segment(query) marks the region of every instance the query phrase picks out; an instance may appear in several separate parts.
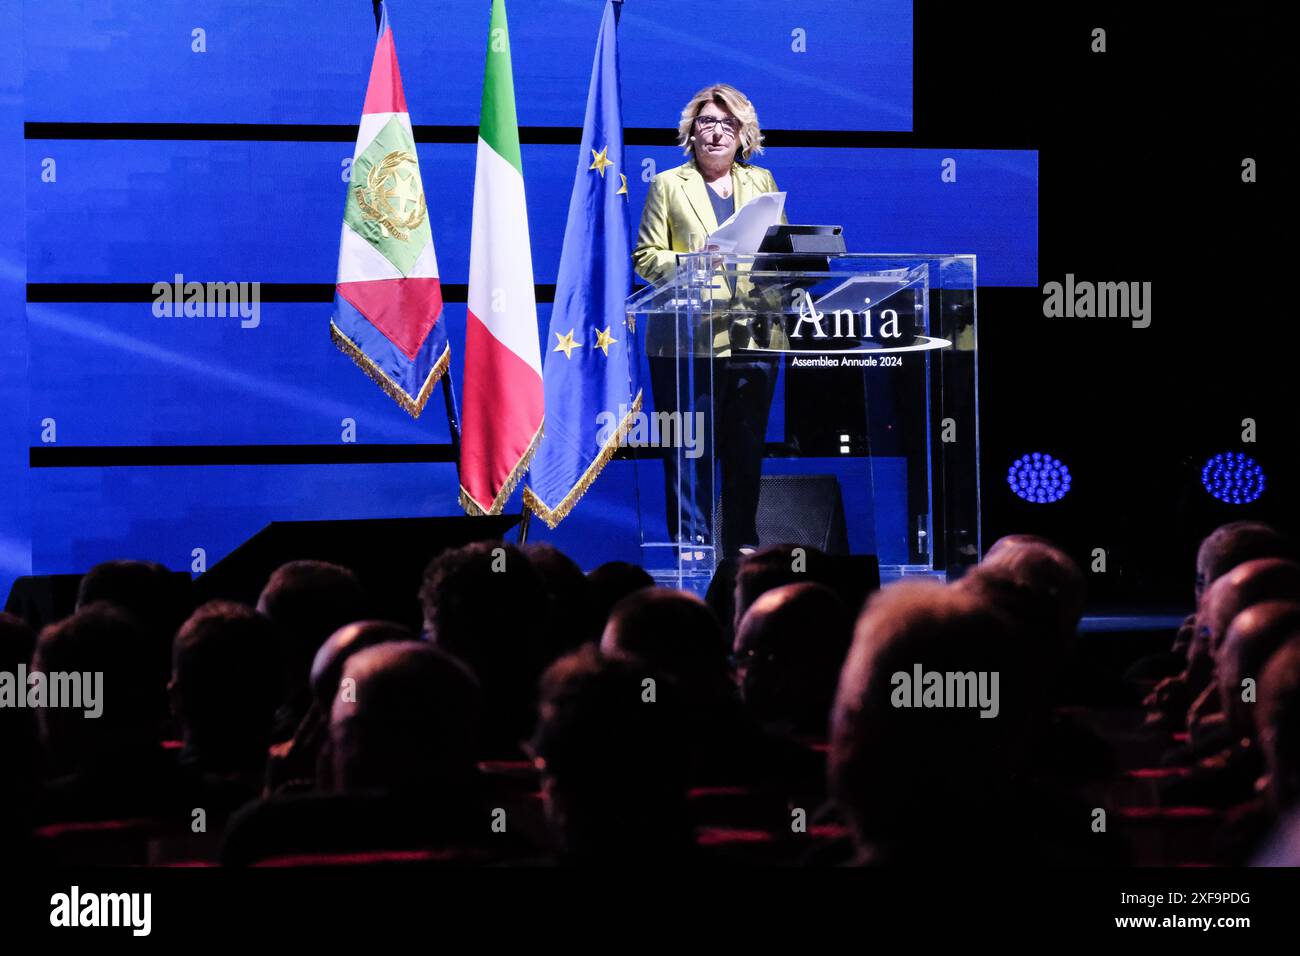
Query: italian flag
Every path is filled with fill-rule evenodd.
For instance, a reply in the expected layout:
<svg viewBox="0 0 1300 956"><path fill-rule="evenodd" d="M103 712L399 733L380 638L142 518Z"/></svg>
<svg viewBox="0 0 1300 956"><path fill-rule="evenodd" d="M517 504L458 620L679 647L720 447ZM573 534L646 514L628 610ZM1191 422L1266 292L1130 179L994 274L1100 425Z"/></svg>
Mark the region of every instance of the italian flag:
<svg viewBox="0 0 1300 956"><path fill-rule="evenodd" d="M411 416L420 416L434 385L448 367L450 355L445 326L440 280L411 123L401 81L393 35L385 6L382 13L351 169L339 251L335 307L330 329L333 342Z"/></svg>
<svg viewBox="0 0 1300 956"><path fill-rule="evenodd" d="M528 466L542 434L544 408L541 361L521 159L504 0L493 0L487 53L475 176L466 334L460 473L460 504L470 514L498 514Z"/></svg>

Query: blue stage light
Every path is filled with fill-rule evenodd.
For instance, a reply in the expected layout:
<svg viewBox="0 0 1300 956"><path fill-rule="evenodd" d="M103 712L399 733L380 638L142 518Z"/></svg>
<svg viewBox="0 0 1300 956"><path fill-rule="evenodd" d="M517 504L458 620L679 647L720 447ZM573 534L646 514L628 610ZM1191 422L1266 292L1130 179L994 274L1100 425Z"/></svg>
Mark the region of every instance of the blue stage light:
<svg viewBox="0 0 1300 956"><path fill-rule="evenodd" d="M1072 480L1068 467L1051 455L1039 452L1032 452L1024 455L1012 463L1008 471L1007 480L1012 492L1024 500L1033 503L1052 503L1061 499L1070 489Z"/></svg>
<svg viewBox="0 0 1300 956"><path fill-rule="evenodd" d="M1240 452L1225 452L1213 456L1204 465L1201 475L1203 485L1208 493L1218 500L1232 504L1248 504L1258 499L1265 489L1265 473L1255 460Z"/></svg>

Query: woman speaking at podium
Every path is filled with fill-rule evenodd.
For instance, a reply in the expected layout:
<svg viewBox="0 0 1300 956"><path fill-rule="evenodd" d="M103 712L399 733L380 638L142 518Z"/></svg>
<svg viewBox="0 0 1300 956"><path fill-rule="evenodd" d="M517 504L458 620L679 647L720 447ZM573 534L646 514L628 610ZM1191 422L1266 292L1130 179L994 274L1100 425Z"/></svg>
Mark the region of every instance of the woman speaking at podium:
<svg viewBox="0 0 1300 956"><path fill-rule="evenodd" d="M652 284L664 283L675 274L677 253L703 251L706 237L756 194L778 190L770 172L747 161L764 150L756 112L748 97L730 85L716 83L697 92L681 112L678 143L690 157L684 164L654 176L642 216L632 260L637 273ZM715 454L722 469L722 543L731 554L747 552L757 546L756 514L768 416L778 363L768 356L733 354L733 329L725 327L681 350L696 353L683 361L674 335L656 343L646 331L652 390L656 412L689 411L678 407L678 373L682 375L682 398L693 393L695 410L708 416L712 413ZM687 544L712 544L712 492L709 479L710 460L705 454L682 463L695 474L679 474L679 455L670 453L664 457L668 532L676 542ZM713 404L709 400L709 354L716 358ZM731 295L720 276L712 294L715 300Z"/></svg>

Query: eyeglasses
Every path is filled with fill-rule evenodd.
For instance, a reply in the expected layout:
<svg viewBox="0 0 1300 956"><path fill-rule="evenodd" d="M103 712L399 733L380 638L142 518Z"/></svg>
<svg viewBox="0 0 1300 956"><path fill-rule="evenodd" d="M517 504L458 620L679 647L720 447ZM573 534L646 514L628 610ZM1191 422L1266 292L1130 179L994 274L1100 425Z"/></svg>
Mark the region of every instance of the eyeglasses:
<svg viewBox="0 0 1300 956"><path fill-rule="evenodd" d="M696 124L702 132L711 132L715 127L720 125L725 132L733 136L737 134L740 125L738 121L730 118L721 118L713 116L703 115L696 117Z"/></svg>

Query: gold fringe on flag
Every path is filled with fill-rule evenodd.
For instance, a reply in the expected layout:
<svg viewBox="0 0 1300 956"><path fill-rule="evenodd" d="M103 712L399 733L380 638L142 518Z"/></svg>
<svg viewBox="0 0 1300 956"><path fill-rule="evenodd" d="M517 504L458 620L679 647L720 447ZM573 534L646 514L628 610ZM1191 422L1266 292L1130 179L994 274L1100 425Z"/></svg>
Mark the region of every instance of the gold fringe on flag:
<svg viewBox="0 0 1300 956"><path fill-rule="evenodd" d="M595 458L567 494L554 508L550 508L528 487L524 489L523 497L524 505L544 521L549 528L554 529L572 510L624 442L631 428L633 419L640 412L642 404L642 391L637 392L629 412Z"/></svg>
<svg viewBox="0 0 1300 956"><path fill-rule="evenodd" d="M435 385L449 367L450 349L448 345L431 370L414 400L377 365L367 355L331 321L330 328L332 342L347 356L393 400L414 418L418 419Z"/></svg>
<svg viewBox="0 0 1300 956"><path fill-rule="evenodd" d="M468 515L475 516L500 514L513 491L525 473L535 454L544 432L545 418L542 422L504 484L497 494L490 507L485 508L470 495L462 484L460 488L459 502Z"/></svg>

